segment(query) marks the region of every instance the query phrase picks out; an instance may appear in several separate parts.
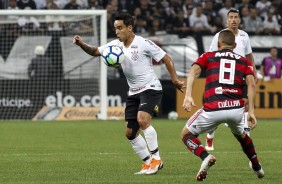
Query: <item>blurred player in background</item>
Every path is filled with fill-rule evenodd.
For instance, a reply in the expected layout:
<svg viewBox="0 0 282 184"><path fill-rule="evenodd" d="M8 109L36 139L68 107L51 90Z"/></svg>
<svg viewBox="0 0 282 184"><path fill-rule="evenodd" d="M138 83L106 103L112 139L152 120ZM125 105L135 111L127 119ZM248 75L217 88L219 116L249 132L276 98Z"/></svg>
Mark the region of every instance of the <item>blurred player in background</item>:
<svg viewBox="0 0 282 184"><path fill-rule="evenodd" d="M258 159L252 139L248 136L244 130L244 124L243 120L245 108L244 109L243 89L244 83L243 78L245 78L248 89L249 108L248 109L248 120L250 128L255 128L257 122L254 113L255 89L256 85L254 77L252 62L231 51L236 46L235 39L235 35L230 30L224 30L219 33L218 42L218 47L219 51L209 52L202 54L193 65L188 74L187 81L187 87L185 97L183 103L183 107L188 113L195 106L192 94L192 88L196 76L200 74L202 70L206 69L206 79L204 97L204 106L195 113L187 122L182 131L182 140L183 142L191 152L202 159L202 163L199 171L196 177L197 181L203 181L206 177L208 173L208 169L215 164L216 159L213 155L209 154L203 146L198 138L199 134L205 133L216 129L219 124L223 123L227 123L233 134L240 143L243 151L250 160L249 165L259 179L260 178L264 177L264 172Z"/></svg>
<svg viewBox="0 0 282 184"><path fill-rule="evenodd" d="M240 19L239 11L234 9L232 9L228 11L227 16L227 30L231 31L235 34L235 38L236 46L233 50L235 53L240 55L246 58L251 61L253 66L254 72L255 80L257 80L256 75L256 68L254 62L250 40L248 35L245 31L238 29L241 20ZM245 84L243 91L243 93L245 101L245 111L243 120L245 123L245 130L249 136L250 134L250 129L248 126L247 118L248 112L247 88ZM207 133L206 142L206 149L211 151L215 149L213 143L215 131L214 131ZM217 46L219 33L217 33L214 37L210 46L209 52L210 51L217 51L218 49L218 44Z"/></svg>
<svg viewBox="0 0 282 184"><path fill-rule="evenodd" d="M109 45L117 45L121 47L125 55L125 59L121 65L124 74L127 80L129 87L129 95L126 101L125 118L127 126L126 129L125 134L134 150L143 162L141 170L134 174L155 174L164 166L160 156L158 146L157 133L153 126L151 125L152 117L156 116L158 112L162 97L162 87L160 82L153 70L152 65L152 59L154 59L158 62L163 61L171 77L172 81L176 88L182 92L184 82L178 79L176 73L172 59L158 46L150 40L144 39L143 37L135 35L133 30L134 24L134 18L130 15L126 13L120 13L115 18L114 27L117 39L110 42L105 45L98 47L91 46L84 43L80 36L76 35L73 39L73 43L81 47L87 54L94 56L100 56L104 49ZM140 135L140 127L144 134L144 137Z"/></svg>

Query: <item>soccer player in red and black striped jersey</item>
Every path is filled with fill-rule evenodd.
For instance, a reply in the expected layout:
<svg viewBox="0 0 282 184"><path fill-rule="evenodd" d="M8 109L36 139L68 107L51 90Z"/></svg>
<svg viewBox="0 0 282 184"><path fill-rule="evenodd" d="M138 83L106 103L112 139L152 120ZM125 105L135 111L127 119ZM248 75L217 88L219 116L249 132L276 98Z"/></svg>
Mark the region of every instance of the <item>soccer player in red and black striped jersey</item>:
<svg viewBox="0 0 282 184"><path fill-rule="evenodd" d="M196 177L197 181L202 181L206 178L208 169L215 164L216 159L213 155L209 154L198 138L198 135L209 132L216 129L221 123L227 123L230 129L241 145L244 152L249 159L250 160L249 165L259 179L260 178L264 177L264 172L258 159L252 139L247 134L244 130L244 123L243 119L245 107L244 108L243 91L243 79L245 78L248 88L248 98L249 102L248 117L249 126L252 128L256 128L256 119L254 113L255 89L255 81L252 62L232 51L236 47L235 36L230 30L224 30L219 33L218 46L219 50L214 52L208 52L201 55L193 65L188 73L186 95L183 103L183 107L188 113L195 106L192 94L192 88L196 76L200 74L202 70L206 70L206 79L204 97L204 106L196 112L187 122L182 131L182 140L183 142L191 152L202 159L202 163L199 171Z"/></svg>

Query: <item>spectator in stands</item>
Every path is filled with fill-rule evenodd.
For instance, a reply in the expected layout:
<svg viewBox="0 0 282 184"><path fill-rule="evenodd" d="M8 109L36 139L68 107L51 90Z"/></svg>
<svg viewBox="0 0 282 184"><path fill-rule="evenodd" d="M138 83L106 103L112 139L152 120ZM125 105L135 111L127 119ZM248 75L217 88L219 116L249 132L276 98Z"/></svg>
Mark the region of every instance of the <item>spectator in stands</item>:
<svg viewBox="0 0 282 184"><path fill-rule="evenodd" d="M89 8L89 4L88 0L78 0L76 1L78 5L79 5L81 9L88 9Z"/></svg>
<svg viewBox="0 0 282 184"><path fill-rule="evenodd" d="M77 2L77 0L70 0L70 2L65 5L64 9L68 10L72 10L81 9L81 7Z"/></svg>
<svg viewBox="0 0 282 184"><path fill-rule="evenodd" d="M69 3L70 0L54 0L54 1L60 9L64 9L65 5L68 3Z"/></svg>
<svg viewBox="0 0 282 184"><path fill-rule="evenodd" d="M46 4L44 8L43 6L43 9L52 10L56 10L60 9L56 3L55 4L54 0L46 0Z"/></svg>
<svg viewBox="0 0 282 184"><path fill-rule="evenodd" d="M32 79L47 79L51 76L52 72L51 73L52 67L51 60L47 57L45 55L45 48L41 45L37 45L35 48L34 52L35 56L36 57L32 58L31 62L28 67L28 76Z"/></svg>
<svg viewBox="0 0 282 184"><path fill-rule="evenodd" d="M242 17L242 9L244 8L248 8L249 9L254 7L250 2L250 0L242 0L241 3L237 4L236 8L239 10L240 17Z"/></svg>
<svg viewBox="0 0 282 184"><path fill-rule="evenodd" d="M189 25L189 19L184 17L186 16L185 15L183 11L179 11L177 14L177 15L174 20L173 33L177 34L180 38L183 38L187 36L187 35L191 35L192 34L192 30L190 26Z"/></svg>
<svg viewBox="0 0 282 184"><path fill-rule="evenodd" d="M274 17L274 13L273 11L269 11L267 16L263 23L264 33L266 34L273 35L277 35L281 33L281 31L280 26L276 17L275 15Z"/></svg>
<svg viewBox="0 0 282 184"><path fill-rule="evenodd" d="M214 19L213 24L211 26L211 31L213 34L219 32L224 29L223 25L222 24L222 20L221 16L217 15Z"/></svg>
<svg viewBox="0 0 282 184"><path fill-rule="evenodd" d="M34 1L32 0L18 0L17 3L17 7L18 5L19 9L31 9L35 10L36 9L36 5Z"/></svg>
<svg viewBox="0 0 282 184"><path fill-rule="evenodd" d="M267 17L268 11L271 5L271 2L267 0L258 0L255 5L255 6L258 10L258 14L264 21Z"/></svg>
<svg viewBox="0 0 282 184"><path fill-rule="evenodd" d="M87 8L90 9L103 9L103 6L100 4L98 0L88 0L89 7Z"/></svg>
<svg viewBox="0 0 282 184"><path fill-rule="evenodd" d="M203 14L204 14L207 16L208 22L210 25L213 25L216 17L218 15L217 11L214 10L213 1L211 0L207 0L204 5L203 10Z"/></svg>
<svg viewBox="0 0 282 184"><path fill-rule="evenodd" d="M19 8L17 5L17 0L10 0L9 3L8 8L6 9L11 10L18 10ZM16 20L17 21L19 17L20 16L14 15L10 15L6 17L8 18L6 19L14 21Z"/></svg>
<svg viewBox="0 0 282 184"><path fill-rule="evenodd" d="M192 0L184 0L183 4L182 5L182 9L184 13L184 18L188 18L189 17L189 13L188 12L191 7L194 7L194 1Z"/></svg>
<svg viewBox="0 0 282 184"><path fill-rule="evenodd" d="M136 19L135 32L139 34L143 34L147 33L147 29L146 31L147 26L147 22L143 16L138 16Z"/></svg>
<svg viewBox="0 0 282 184"><path fill-rule="evenodd" d="M258 35L262 34L264 30L263 29L263 22L261 17L259 16L258 15L258 11L255 7L251 7L250 10L250 16L246 17L244 21L244 25L245 31L249 33L251 35Z"/></svg>
<svg viewBox="0 0 282 184"><path fill-rule="evenodd" d="M34 0L34 1L36 5L36 9L44 9L45 6L46 8L46 0Z"/></svg>
<svg viewBox="0 0 282 184"><path fill-rule="evenodd" d="M280 58L278 58L278 50L276 47L272 47L270 50L270 56L265 57L262 62L261 68L261 72L264 78L264 80L268 81L270 79L277 78L281 78L282 68L282 59Z"/></svg>
<svg viewBox="0 0 282 184"><path fill-rule="evenodd" d="M211 27L208 23L207 18L207 16L202 13L202 9L203 9L201 4L197 4L196 7L195 13L192 14L189 18L189 22L191 29L192 27L193 32L199 34L197 33L204 34L211 33Z"/></svg>
<svg viewBox="0 0 282 184"><path fill-rule="evenodd" d="M225 0L224 3L224 7L221 8L218 13L222 18L222 21L223 27L227 27L226 23L227 21L227 12L228 14L229 10L234 9L233 6L233 1L231 0Z"/></svg>
<svg viewBox="0 0 282 184"><path fill-rule="evenodd" d="M241 21L239 27L241 29L245 29L245 23L244 23L246 20L250 15L250 11L248 7L244 7L241 9L241 13L242 17L241 15Z"/></svg>

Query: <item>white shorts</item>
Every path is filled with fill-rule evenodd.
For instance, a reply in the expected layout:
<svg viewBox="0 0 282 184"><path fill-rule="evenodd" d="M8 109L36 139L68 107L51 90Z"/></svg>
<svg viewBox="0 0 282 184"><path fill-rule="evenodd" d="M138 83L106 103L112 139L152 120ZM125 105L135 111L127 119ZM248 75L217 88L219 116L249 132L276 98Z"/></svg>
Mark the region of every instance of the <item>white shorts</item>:
<svg viewBox="0 0 282 184"><path fill-rule="evenodd" d="M204 133L207 133L215 130L219 124L223 123L227 123L233 134L240 135L243 133L244 129L244 122L243 118L244 112L244 107L241 108L228 110L210 111L207 112L202 109L200 109L188 120L186 124L186 128L193 134L196 135Z"/></svg>

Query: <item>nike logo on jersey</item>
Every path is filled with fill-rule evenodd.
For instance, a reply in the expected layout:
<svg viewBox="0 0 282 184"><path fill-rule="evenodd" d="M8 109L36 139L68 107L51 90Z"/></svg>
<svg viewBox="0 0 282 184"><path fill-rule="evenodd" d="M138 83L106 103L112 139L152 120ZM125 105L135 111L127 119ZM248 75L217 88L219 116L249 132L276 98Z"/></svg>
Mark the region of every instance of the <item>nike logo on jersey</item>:
<svg viewBox="0 0 282 184"><path fill-rule="evenodd" d="M142 106L148 103L141 103L140 106Z"/></svg>

